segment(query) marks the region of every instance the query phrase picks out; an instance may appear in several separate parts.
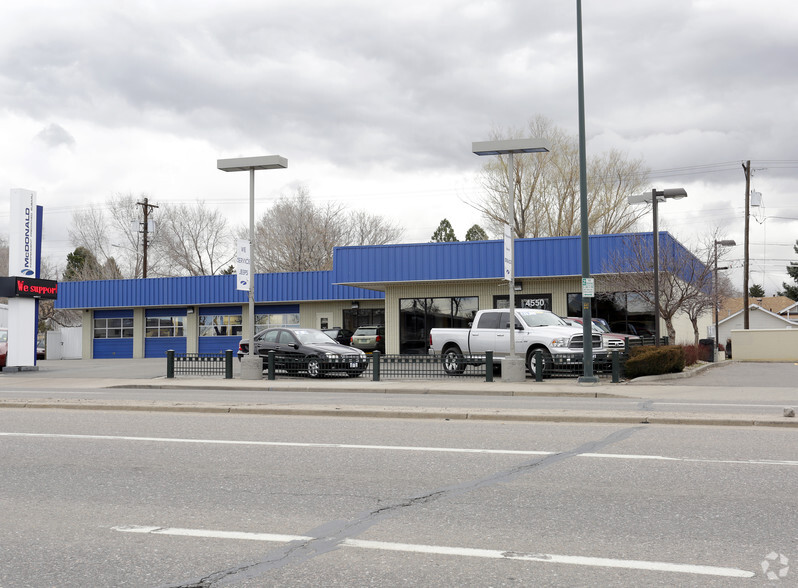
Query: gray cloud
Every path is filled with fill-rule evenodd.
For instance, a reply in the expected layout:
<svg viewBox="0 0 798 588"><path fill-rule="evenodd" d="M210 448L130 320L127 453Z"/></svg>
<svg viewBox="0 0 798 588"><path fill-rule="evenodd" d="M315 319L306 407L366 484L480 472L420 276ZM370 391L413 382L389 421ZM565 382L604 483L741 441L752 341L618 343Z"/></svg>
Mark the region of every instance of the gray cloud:
<svg viewBox="0 0 798 588"><path fill-rule="evenodd" d="M49 147L53 148L55 147L64 146L71 149L75 147L76 142L73 136L61 126L55 123L51 123L40 131L36 136L36 139L40 140Z"/></svg>

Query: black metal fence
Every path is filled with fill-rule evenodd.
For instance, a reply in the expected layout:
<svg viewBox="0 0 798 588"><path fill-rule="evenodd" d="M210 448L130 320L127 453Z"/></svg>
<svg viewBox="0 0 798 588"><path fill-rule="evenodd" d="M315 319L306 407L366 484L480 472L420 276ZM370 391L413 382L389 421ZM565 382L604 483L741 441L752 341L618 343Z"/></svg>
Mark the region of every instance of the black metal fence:
<svg viewBox="0 0 798 588"><path fill-rule="evenodd" d="M269 380L275 380L277 376L302 377L314 377L337 376L367 379L373 381L391 380L467 378L492 382L500 369L500 363L495 361L492 352L481 355L458 356L454 358L437 355L390 355L377 352L365 358L349 357L332 360L321 360L317 358L280 356L271 351L264 359L264 370ZM185 353L179 354L170 349L167 353L167 378L173 378L177 375L212 376L223 376L227 379L233 379L233 350L215 354ZM584 372L582 353L549 355L537 350L532 361L531 377L538 381L554 378L576 378ZM593 360L594 374L611 378L614 384L622 379L628 352L614 350L608 353L597 354Z"/></svg>
<svg viewBox="0 0 798 588"><path fill-rule="evenodd" d="M233 350L228 350L223 353L212 354L190 353L177 353L173 350L167 350L167 378L173 378L177 375L196 375L201 376L222 375L227 379L233 379Z"/></svg>
<svg viewBox="0 0 798 588"><path fill-rule="evenodd" d="M459 355L454 359L438 355L397 355L375 352L362 363L352 362L346 360L321 362L316 358L278 356L272 352L267 357L264 367L269 381L284 375L295 377L331 377L335 376L364 378L373 381L420 379L478 378L490 383L500 371L500 363L495 361L491 352L481 355ZM582 353L575 353L544 357L542 352L535 353L531 375L536 381L554 378L575 378L583 373ZM595 373L612 379L613 384L621 381L627 353L618 350L595 356L593 364Z"/></svg>

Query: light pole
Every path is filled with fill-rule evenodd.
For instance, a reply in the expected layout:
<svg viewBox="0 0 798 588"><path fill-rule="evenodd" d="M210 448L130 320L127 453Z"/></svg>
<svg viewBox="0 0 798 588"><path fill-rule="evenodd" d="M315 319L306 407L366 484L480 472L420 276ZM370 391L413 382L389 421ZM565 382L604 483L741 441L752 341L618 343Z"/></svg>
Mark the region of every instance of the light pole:
<svg viewBox="0 0 798 588"><path fill-rule="evenodd" d="M716 363L718 358L717 354L719 343L719 315L718 278L718 269L729 269L727 268L718 268L718 246L728 247L737 245L734 240L714 240L714 287L714 319L715 325L714 342L713 359Z"/></svg>
<svg viewBox="0 0 798 588"><path fill-rule="evenodd" d="M549 152L548 141L541 139L511 139L503 140L476 142L472 142L472 152L480 156L509 154L508 177L508 210L509 244L507 256L505 260L505 274L509 283L509 337L510 349L509 356L502 359L502 380L509 382L520 382L525 380L525 359L516 357L515 334L515 280L514 257L514 196L516 188L514 165L514 153L532 153Z"/></svg>
<svg viewBox="0 0 798 588"><path fill-rule="evenodd" d="M687 192L682 188L674 188L672 189L659 190L653 189L649 192L638 195L633 195L628 197L628 204L651 203L653 211L653 263L654 285L655 339L655 346L659 346L660 342L660 315L659 292L659 266L658 243L658 201L664 202L668 199L679 199L687 197Z"/></svg>
<svg viewBox="0 0 798 588"><path fill-rule="evenodd" d="M249 322L248 327L249 347L248 354L241 359L241 379L262 379L263 364L261 358L255 355L255 344L254 340L255 330L254 285L254 227L255 223L254 202L254 184L255 170L282 169L288 166L288 160L278 155L269 156L249 157L217 160L217 169L228 172L241 171L249 171L250 180L249 209L249 235L250 261L250 273L248 298L249 310Z"/></svg>

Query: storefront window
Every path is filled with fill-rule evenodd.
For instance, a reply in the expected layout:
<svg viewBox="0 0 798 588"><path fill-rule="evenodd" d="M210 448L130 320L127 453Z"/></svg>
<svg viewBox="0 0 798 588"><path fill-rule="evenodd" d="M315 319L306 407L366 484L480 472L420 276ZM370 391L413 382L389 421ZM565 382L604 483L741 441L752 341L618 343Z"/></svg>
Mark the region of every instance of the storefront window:
<svg viewBox="0 0 798 588"><path fill-rule="evenodd" d="M280 314L256 314L256 331L274 327L299 326L299 313L282 313Z"/></svg>
<svg viewBox="0 0 798 588"><path fill-rule="evenodd" d="M349 330L354 331L361 326L379 326L385 324L385 313L384 309L347 309L343 311L343 323L342 328Z"/></svg>
<svg viewBox="0 0 798 588"><path fill-rule="evenodd" d="M429 331L433 328L467 328L472 320L478 308L478 297L440 297L438 298L416 298L400 300L400 324L399 328L400 348L400 353L425 353L428 346Z"/></svg>
<svg viewBox="0 0 798 588"><path fill-rule="evenodd" d="M95 339L118 338L133 338L133 318L96 318L93 324L93 335Z"/></svg>
<svg viewBox="0 0 798 588"><path fill-rule="evenodd" d="M591 316L606 320L613 331L622 333L640 331L644 334L654 330L654 314L653 305L638 293L628 292L618 292L614 293L600 293L591 300ZM582 293L571 293L567 295L568 316L582 317Z"/></svg>
<svg viewBox="0 0 798 588"><path fill-rule="evenodd" d="M186 317L182 316L174 316L172 317L148 317L146 320L145 337L185 337L185 323Z"/></svg>
<svg viewBox="0 0 798 588"><path fill-rule="evenodd" d="M242 324L242 316L238 314L236 315L201 315L199 318L199 337L224 336L241 336Z"/></svg>

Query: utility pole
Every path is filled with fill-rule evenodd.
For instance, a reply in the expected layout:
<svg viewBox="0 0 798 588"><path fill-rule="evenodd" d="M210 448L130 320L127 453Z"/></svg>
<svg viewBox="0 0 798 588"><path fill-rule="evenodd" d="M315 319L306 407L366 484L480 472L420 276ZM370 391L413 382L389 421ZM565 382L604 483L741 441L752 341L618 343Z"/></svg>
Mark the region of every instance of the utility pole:
<svg viewBox="0 0 798 588"><path fill-rule="evenodd" d="M749 226L750 204L750 187L751 161L749 160L742 164L746 180L745 187L745 221L744 228L745 232L744 239L744 268L743 285L744 295L743 299L744 303L744 329L749 330Z"/></svg>
<svg viewBox="0 0 798 588"><path fill-rule="evenodd" d="M143 230L139 231L139 232L143 233L143 278L147 279L147 270L148 262L147 257L148 247L149 217L150 209L157 208L159 206L149 204L146 196L143 202L137 202L137 205L143 206Z"/></svg>

